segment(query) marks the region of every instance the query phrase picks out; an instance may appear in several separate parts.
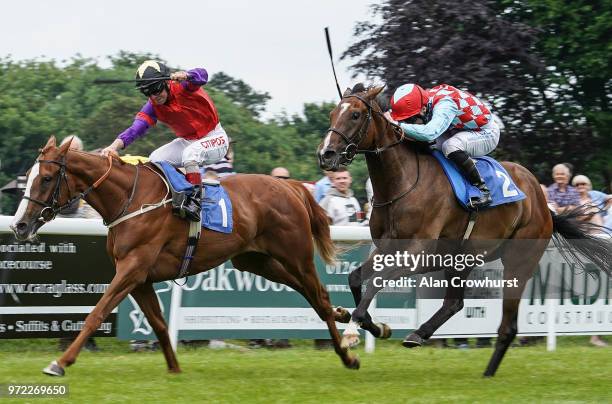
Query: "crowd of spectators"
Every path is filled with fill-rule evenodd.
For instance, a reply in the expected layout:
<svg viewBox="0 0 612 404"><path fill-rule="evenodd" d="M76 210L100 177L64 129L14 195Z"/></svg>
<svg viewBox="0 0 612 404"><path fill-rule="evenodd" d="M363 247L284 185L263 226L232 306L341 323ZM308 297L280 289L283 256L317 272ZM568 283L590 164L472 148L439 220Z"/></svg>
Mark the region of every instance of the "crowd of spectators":
<svg viewBox="0 0 612 404"><path fill-rule="evenodd" d="M561 163L554 166L552 172L552 178L554 182L548 187L542 185L543 190L549 207L555 213L560 214L576 207L584 207L581 219L601 227L592 229L596 233L605 233L612 234L612 195L594 190L590 179L584 175L576 175L572 177L573 166L569 163ZM601 337L594 335L590 338L590 343L595 346L604 347L608 345Z"/></svg>
<svg viewBox="0 0 612 404"><path fill-rule="evenodd" d="M569 163L561 163L554 166L552 172L553 183L549 186L541 185L548 203L549 208L556 213L560 214L574 208L581 206L585 208L582 220L588 221L596 225L603 226L600 232L612 232L612 195L607 194L593 189L591 181L587 176L581 174L573 176L573 166Z"/></svg>

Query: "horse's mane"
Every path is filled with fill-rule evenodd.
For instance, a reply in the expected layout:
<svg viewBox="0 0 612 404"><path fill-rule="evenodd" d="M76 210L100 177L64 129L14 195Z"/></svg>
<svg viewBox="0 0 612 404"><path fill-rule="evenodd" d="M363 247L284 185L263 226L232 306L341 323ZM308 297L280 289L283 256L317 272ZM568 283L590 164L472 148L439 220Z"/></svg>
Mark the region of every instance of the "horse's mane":
<svg viewBox="0 0 612 404"><path fill-rule="evenodd" d="M385 85L385 89L376 96L375 101L380 107L382 111L386 111L390 110L390 95L387 94L387 88ZM378 86L371 84L366 87L363 83L360 82L354 85L352 89L347 89L348 94L355 94L364 93L370 91Z"/></svg>
<svg viewBox="0 0 612 404"><path fill-rule="evenodd" d="M100 154L96 152L91 152L73 149L69 149L68 152L73 153L81 154L86 156L93 157L104 160L105 162L107 159L107 157L103 156ZM120 163L121 165L126 164L121 158L118 158L114 157L114 161Z"/></svg>

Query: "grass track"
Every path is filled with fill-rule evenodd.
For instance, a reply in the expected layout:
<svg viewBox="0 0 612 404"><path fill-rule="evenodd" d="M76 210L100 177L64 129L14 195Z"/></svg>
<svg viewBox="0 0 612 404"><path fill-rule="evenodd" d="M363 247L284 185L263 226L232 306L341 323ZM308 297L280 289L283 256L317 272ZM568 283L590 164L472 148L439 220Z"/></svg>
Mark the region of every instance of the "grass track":
<svg viewBox="0 0 612 404"><path fill-rule="evenodd" d="M401 403L410 402L594 402L612 402L612 348L594 348L589 346L586 338L561 338L557 352L547 353L543 345L525 348L511 348L495 379L483 379L481 375L493 349L475 349L465 350L430 348L407 350L394 341L379 343L373 356L357 350L363 364L360 371L345 370L332 350L318 351L313 349L311 343L301 342L290 350L258 350L243 352L231 350L179 349L179 359L183 374L173 375L166 373L163 355L159 352L131 353L124 341L97 339L103 351L96 353L83 352L64 378L51 378L40 373L41 369L58 356L54 340L0 341L0 383L67 383L70 390L69 402L192 402L300 402ZM1 403L29 401L0 399ZM33 403L44 403L47 399L34 399Z"/></svg>

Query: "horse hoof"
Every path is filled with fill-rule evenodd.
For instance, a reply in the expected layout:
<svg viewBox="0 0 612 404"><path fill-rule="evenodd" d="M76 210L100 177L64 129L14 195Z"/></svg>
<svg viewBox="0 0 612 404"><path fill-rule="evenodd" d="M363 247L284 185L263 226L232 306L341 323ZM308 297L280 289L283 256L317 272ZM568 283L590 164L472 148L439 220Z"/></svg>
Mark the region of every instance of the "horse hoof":
<svg viewBox="0 0 612 404"><path fill-rule="evenodd" d="M358 345L360 341L359 336L359 334L355 335L349 334L350 335L345 335L342 337L341 344L341 348L344 349L349 349L354 347Z"/></svg>
<svg viewBox="0 0 612 404"><path fill-rule="evenodd" d="M403 340L402 345L407 348L411 348L418 347L422 346L424 342L424 339L418 335L414 333L413 333L409 335Z"/></svg>
<svg viewBox="0 0 612 404"><path fill-rule="evenodd" d="M360 361L358 357L356 356L355 356L352 361L348 364L345 366L349 369L358 370L360 367Z"/></svg>
<svg viewBox="0 0 612 404"><path fill-rule="evenodd" d="M340 306L334 308L334 313L335 321L342 323L347 323L351 320L351 316L350 312L346 309Z"/></svg>
<svg viewBox="0 0 612 404"><path fill-rule="evenodd" d="M65 374L65 370L56 362L58 361L52 361L49 366L43 369L43 373L52 376L63 377Z"/></svg>
<svg viewBox="0 0 612 404"><path fill-rule="evenodd" d="M379 338L382 339L387 339L391 337L392 335L392 330L387 324L383 323L377 323L376 325L380 330L380 334Z"/></svg>

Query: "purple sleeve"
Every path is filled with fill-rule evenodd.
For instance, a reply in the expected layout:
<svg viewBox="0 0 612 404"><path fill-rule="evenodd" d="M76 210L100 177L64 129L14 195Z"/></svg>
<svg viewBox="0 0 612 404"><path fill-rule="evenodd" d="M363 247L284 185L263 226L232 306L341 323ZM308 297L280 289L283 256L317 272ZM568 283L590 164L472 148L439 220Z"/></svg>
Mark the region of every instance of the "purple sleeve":
<svg viewBox="0 0 612 404"><path fill-rule="evenodd" d="M146 133L150 126L154 126L156 124L157 120L155 113L152 106L151 101L148 101L138 113L132 125L120 134L118 138L122 140L124 144L124 148Z"/></svg>
<svg viewBox="0 0 612 404"><path fill-rule="evenodd" d="M187 73L188 77L187 81L181 83L184 88L189 91L196 91L200 87L204 85L208 82L208 74L205 68L196 68L188 71Z"/></svg>

